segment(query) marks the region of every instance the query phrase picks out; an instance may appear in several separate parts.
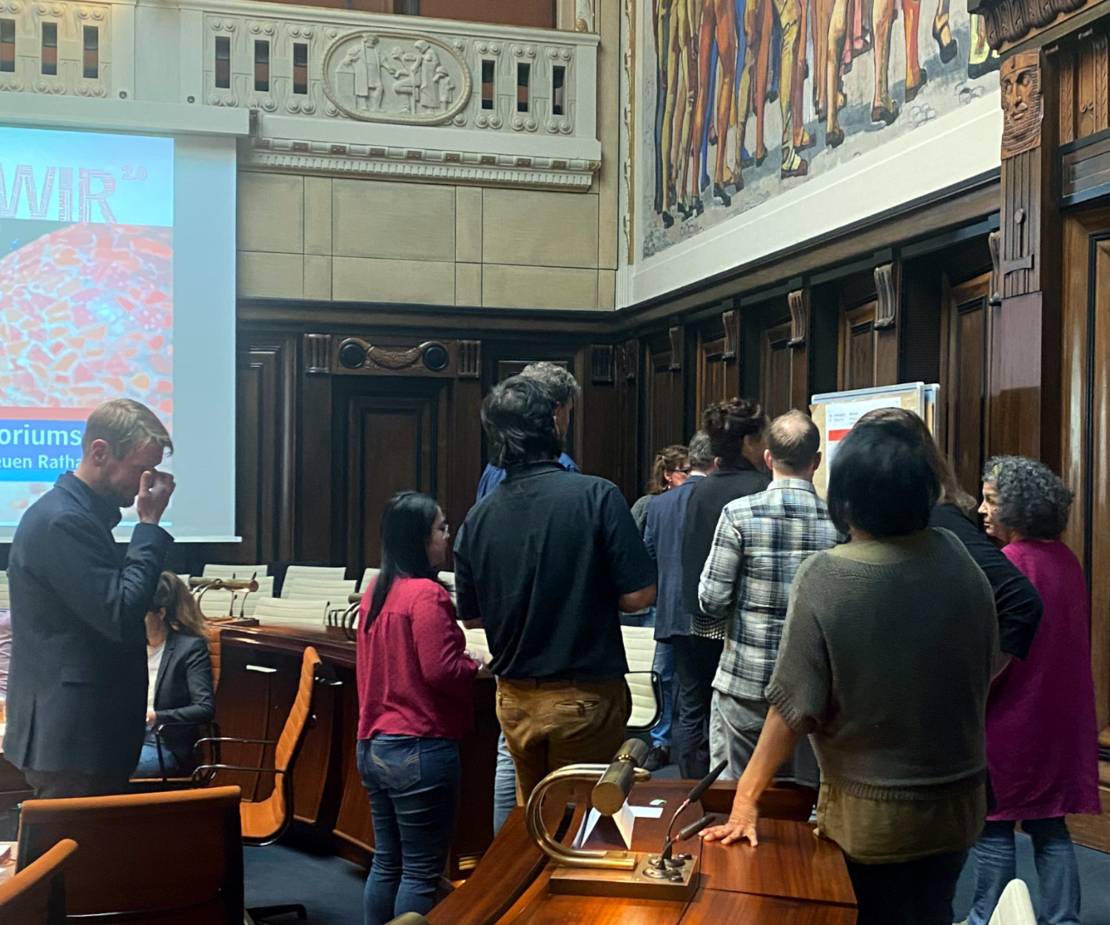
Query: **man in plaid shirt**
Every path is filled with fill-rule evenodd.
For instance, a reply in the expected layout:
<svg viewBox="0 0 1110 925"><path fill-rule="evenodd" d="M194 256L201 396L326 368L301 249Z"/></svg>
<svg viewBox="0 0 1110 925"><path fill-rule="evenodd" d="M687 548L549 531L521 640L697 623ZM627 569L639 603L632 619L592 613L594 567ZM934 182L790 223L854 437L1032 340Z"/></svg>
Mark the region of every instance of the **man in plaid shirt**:
<svg viewBox="0 0 1110 925"><path fill-rule="evenodd" d="M738 779L754 751L768 708L763 692L774 670L786 615L790 588L800 564L812 553L835 546L839 538L824 501L817 496L811 480L821 461L819 431L807 415L795 410L774 419L768 431L765 461L774 476L766 491L730 502L722 511L699 584L698 597L702 613L694 618L694 633L724 640L723 652L713 683L714 692L710 720L711 767L727 759L726 779ZM802 739L793 757L775 778L817 788L820 774L807 738Z"/></svg>

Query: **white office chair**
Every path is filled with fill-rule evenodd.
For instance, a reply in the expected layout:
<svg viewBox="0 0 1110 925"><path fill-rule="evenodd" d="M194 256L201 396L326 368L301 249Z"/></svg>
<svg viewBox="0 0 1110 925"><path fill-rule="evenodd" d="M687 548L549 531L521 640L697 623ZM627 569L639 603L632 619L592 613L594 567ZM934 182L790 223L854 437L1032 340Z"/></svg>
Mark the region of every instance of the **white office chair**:
<svg viewBox="0 0 1110 925"><path fill-rule="evenodd" d="M268 566L261 564L206 564L201 575L207 577L250 579L252 576L260 578L268 574Z"/></svg>
<svg viewBox="0 0 1110 925"><path fill-rule="evenodd" d="M291 582L287 577L282 587L281 598L287 600L310 600L327 599L345 602L348 596L356 591L356 580L335 579L323 580L297 579Z"/></svg>
<svg viewBox="0 0 1110 925"><path fill-rule="evenodd" d="M1028 888L1025 882L1020 879L1013 879L1004 889L995 910L990 919L988 925L1036 925L1037 921Z"/></svg>
<svg viewBox="0 0 1110 925"><path fill-rule="evenodd" d="M438 576L439 580L446 586L452 601L457 608L457 597L454 572L439 571Z"/></svg>
<svg viewBox="0 0 1110 925"><path fill-rule="evenodd" d="M485 630L481 628L464 629L464 635L466 639L466 649L480 655L483 662L488 662L491 654L489 648Z"/></svg>
<svg viewBox="0 0 1110 925"><path fill-rule="evenodd" d="M323 599L312 601L290 600L269 597L259 599L254 615L262 626L288 626L321 629L325 626L326 614L333 605L329 600ZM334 606L345 605L345 599L337 599Z"/></svg>
<svg viewBox="0 0 1110 925"><path fill-rule="evenodd" d="M372 567L367 567L364 571L358 586L359 591L364 591L380 572L380 568Z"/></svg>
<svg viewBox="0 0 1110 925"><path fill-rule="evenodd" d="M662 690L659 675L652 670L656 644L651 627L622 626L621 630L629 669L626 679L632 697L632 708L627 727L631 732L644 732L651 729L659 720L662 703Z"/></svg>
<svg viewBox="0 0 1110 925"><path fill-rule="evenodd" d="M298 565L289 565L286 571L284 579L283 588L289 584L305 580L316 582L344 581L346 574L346 566L331 567Z"/></svg>

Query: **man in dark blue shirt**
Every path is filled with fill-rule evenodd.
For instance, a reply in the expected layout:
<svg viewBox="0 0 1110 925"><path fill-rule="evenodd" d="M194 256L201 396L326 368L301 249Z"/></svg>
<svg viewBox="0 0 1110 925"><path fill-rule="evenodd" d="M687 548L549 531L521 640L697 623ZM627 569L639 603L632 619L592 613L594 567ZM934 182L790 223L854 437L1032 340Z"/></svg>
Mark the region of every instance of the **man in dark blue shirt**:
<svg viewBox="0 0 1110 925"><path fill-rule="evenodd" d="M655 601L655 572L626 503L615 485L601 478L566 472L556 461L562 439L555 402L542 383L518 375L495 387L483 406L483 424L508 471L503 485L472 508L461 528L455 545L455 575L459 617L469 626L484 625L498 683L498 716L517 770L517 801L523 803L545 774L570 762L609 762L622 740L631 702L624 678L627 668L617 611L637 612Z"/></svg>
<svg viewBox="0 0 1110 925"><path fill-rule="evenodd" d="M673 638L692 636L692 617L683 604L682 554L686 511L690 496L696 485L716 468L708 436L704 431L698 431L691 440L688 449L690 472L685 483L653 497L647 507L644 537L646 548L657 564L658 588L654 634L657 645L653 668L662 678L671 680L669 686L665 680L663 718L660 725L666 722L665 735L657 728L652 730L653 746L645 760L645 768L654 771L669 763L673 718L678 686L674 681L674 663ZM655 740L659 731L660 741Z"/></svg>
<svg viewBox="0 0 1110 925"><path fill-rule="evenodd" d="M520 374L540 382L546 387L555 403L555 413L559 430L564 434L569 432L571 412L580 391L576 378L563 367L551 362L542 361L527 365ZM505 479L506 470L491 462L485 467L477 489L476 502L480 501L491 492ZM563 451L559 453L558 462L566 471L581 472L570 455ZM497 454L495 448L490 455L496 460Z"/></svg>
<svg viewBox="0 0 1110 925"><path fill-rule="evenodd" d="M158 524L175 486L171 475L156 470L172 443L162 423L149 409L135 401L120 399L101 404L88 418L82 444L83 457L76 471L62 474L55 486L26 511L15 534L8 567L12 623L12 656L8 686L4 756L23 771L37 797L73 797L122 792L138 759L145 731L147 680L145 618L173 538ZM111 532L133 502L139 519L126 552L118 547Z"/></svg>

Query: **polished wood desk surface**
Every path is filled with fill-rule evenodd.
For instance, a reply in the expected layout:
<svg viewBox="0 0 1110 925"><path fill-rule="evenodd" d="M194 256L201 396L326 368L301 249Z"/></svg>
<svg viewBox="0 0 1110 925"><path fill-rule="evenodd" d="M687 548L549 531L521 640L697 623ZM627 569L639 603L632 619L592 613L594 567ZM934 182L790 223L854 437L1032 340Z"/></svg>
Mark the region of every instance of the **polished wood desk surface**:
<svg viewBox="0 0 1110 925"><path fill-rule="evenodd" d="M811 824L793 819L761 818L759 848L744 844L727 847L702 843L696 838L675 847L678 852L700 853L702 875L698 891L689 903L551 894L547 888L552 868L527 835L521 809L514 812L471 877L427 915L431 925L488 925L514 923L533 925L599 925L687 925L724 922L805 925L853 925L856 919L855 900L842 853L834 843L815 837ZM687 781L651 781L635 785L630 803L643 806L658 798L667 801L660 819L638 818L633 832L632 849L651 852L660 848L668 821L693 782ZM714 784L703 805L690 806L680 817L676 828L724 805L731 797L731 784ZM567 841L577 829L581 813L567 825ZM773 796L763 808L766 814L782 804Z"/></svg>

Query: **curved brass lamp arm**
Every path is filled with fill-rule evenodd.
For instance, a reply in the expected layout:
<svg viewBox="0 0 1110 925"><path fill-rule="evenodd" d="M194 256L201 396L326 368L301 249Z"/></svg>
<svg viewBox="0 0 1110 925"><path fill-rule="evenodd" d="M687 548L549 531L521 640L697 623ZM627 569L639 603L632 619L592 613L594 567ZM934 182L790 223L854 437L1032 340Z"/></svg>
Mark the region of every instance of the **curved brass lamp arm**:
<svg viewBox="0 0 1110 925"><path fill-rule="evenodd" d="M583 764L567 765L550 773L536 786L528 800L526 808L526 824L530 835L543 852L556 863L570 867L623 870L634 870L637 864L637 856L631 852L573 848L565 846L551 838L543 822L542 807L547 791L556 783L571 780L592 784L610 767L606 764ZM651 773L641 768L635 768L635 781L645 781L650 779Z"/></svg>

